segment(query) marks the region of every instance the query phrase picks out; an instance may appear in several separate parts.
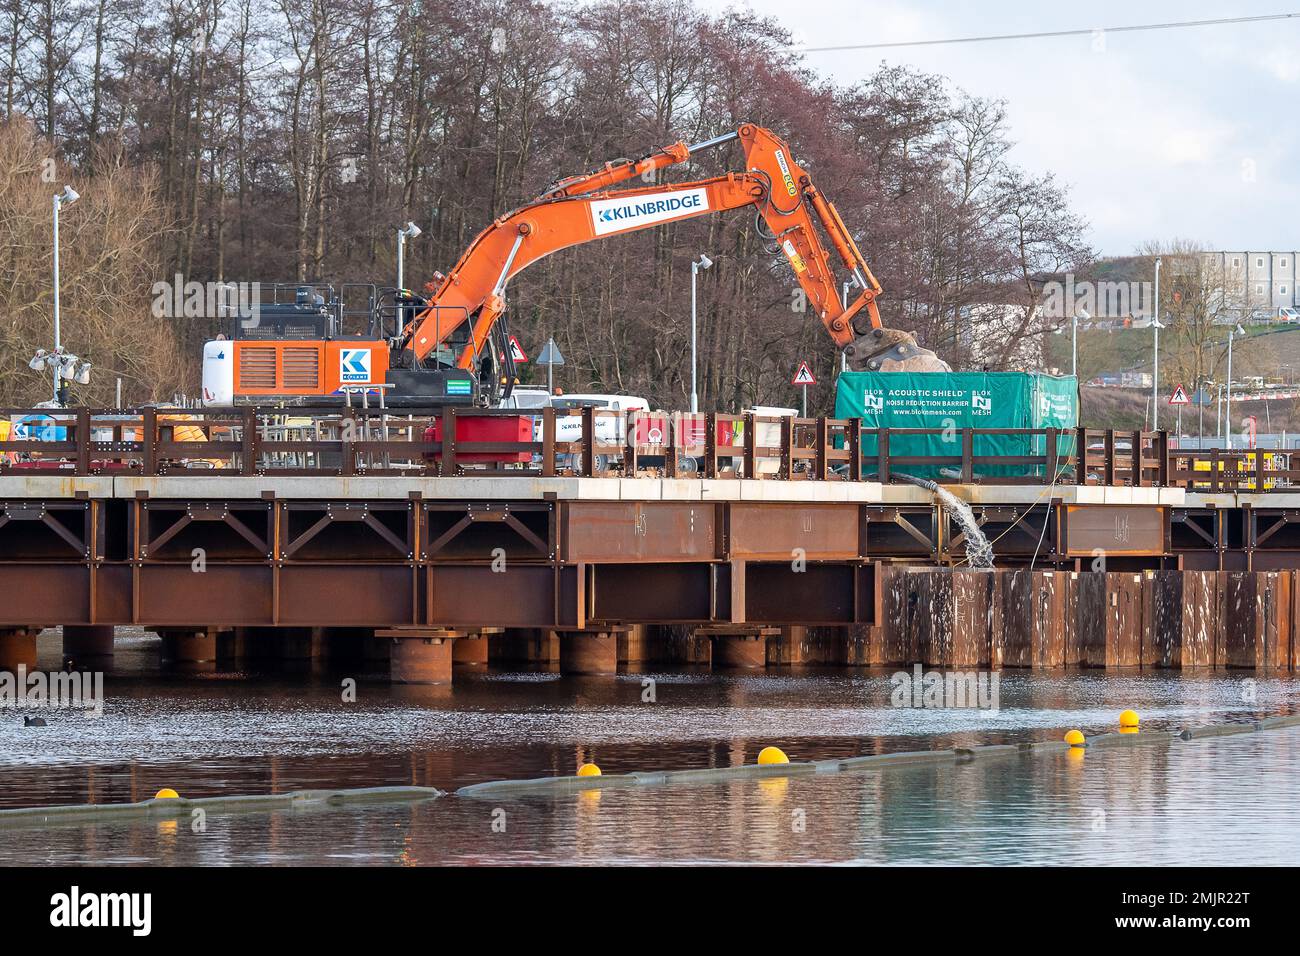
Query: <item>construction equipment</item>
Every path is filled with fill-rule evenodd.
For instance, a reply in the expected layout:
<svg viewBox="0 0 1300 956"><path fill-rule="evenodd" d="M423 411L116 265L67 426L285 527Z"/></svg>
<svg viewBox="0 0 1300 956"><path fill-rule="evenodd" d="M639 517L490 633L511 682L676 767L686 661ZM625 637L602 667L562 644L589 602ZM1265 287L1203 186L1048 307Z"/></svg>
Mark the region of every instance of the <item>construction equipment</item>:
<svg viewBox="0 0 1300 956"><path fill-rule="evenodd" d="M397 289L394 299L397 332L387 340L388 356L370 363L372 379L363 381L357 353L364 343L350 344L352 383L378 382L382 364L389 406L476 400L479 385L493 391L504 381L507 395L515 377L505 316L509 280L534 262L561 249L678 220L743 208L754 208L759 232L789 263L811 310L844 353L850 369L878 371L950 371L949 367L907 333L883 327L876 302L881 289L834 205L821 193L781 139L765 128L749 124L692 146L680 141L637 160L612 161L593 173L557 181L538 198L495 220L476 237L450 272L429 283L425 297ZM693 155L738 140L745 155L744 170L691 182L610 189L631 180L652 183L661 169L688 162ZM857 293L850 302L841 302L830 255L817 234L823 229ZM307 347L303 342L281 341L275 344L284 354ZM234 378L233 396L252 395ZM267 397L267 369L263 369L260 396ZM332 376L326 385L348 383L347 376ZM287 382L271 386L285 396Z"/></svg>

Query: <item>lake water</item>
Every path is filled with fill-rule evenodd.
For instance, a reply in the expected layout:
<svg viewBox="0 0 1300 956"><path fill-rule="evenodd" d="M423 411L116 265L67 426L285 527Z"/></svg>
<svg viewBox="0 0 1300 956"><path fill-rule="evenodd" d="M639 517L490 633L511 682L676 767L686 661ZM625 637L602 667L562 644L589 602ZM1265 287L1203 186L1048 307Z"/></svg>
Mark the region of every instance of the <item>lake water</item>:
<svg viewBox="0 0 1300 956"><path fill-rule="evenodd" d="M1298 711L1300 681L1245 672L1002 672L999 712L891 707L891 669L800 669L733 676L683 669L594 678L458 669L454 687L403 688L361 675L356 703L342 702L342 674L227 673L172 675L158 669L156 640L139 634L119 643L101 719L56 711L45 728L25 728L13 712L0 712L0 806L134 802L167 785L190 797L411 783L448 790L483 780L572 774L580 761L595 760L606 773L750 764L761 747L776 743L796 761L945 746L1060 738L1068 728L1112 731L1120 709L1138 709L1148 730ZM451 796L425 803L321 811L210 815L203 834L168 820L14 831L0 845L0 863L306 863L827 861L897 863L1295 863L1300 857L1299 728L1154 746L1004 759L958 766L906 768L688 786L646 787L486 802ZM42 639L42 666L58 666L58 639Z"/></svg>

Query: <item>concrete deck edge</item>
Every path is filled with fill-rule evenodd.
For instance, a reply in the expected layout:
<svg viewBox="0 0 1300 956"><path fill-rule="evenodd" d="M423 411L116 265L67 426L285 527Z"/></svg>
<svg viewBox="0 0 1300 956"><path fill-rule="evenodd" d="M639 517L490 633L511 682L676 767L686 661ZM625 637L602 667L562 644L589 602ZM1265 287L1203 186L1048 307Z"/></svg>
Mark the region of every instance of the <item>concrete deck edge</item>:
<svg viewBox="0 0 1300 956"><path fill-rule="evenodd" d="M97 499L134 499L139 491L159 499L260 499L265 491L286 499L368 498L375 500L407 500L413 491L430 500L539 500L549 493L565 501L614 501L860 503L891 505L930 505L934 498L928 490L910 485L883 485L875 480L862 482L762 479L698 479L464 476L436 477L247 476L202 474L150 477L135 475L74 476L36 473L0 476L0 498L72 499L79 493ZM1029 505L1055 498L1069 504L1117 504L1182 506L1206 497L1175 488L1140 488L1055 485L952 484L943 486L961 500L980 505ZM1271 493L1252 496L1258 506L1287 507L1300 503L1300 494ZM1236 498L1220 495L1213 500Z"/></svg>

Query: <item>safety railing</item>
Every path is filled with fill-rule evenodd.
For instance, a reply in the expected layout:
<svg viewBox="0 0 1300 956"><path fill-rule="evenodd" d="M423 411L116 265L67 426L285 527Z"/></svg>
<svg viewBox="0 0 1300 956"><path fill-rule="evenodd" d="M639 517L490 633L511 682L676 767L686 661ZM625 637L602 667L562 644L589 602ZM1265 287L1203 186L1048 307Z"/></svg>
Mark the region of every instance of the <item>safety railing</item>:
<svg viewBox="0 0 1300 956"><path fill-rule="evenodd" d="M1169 479L1171 483L1195 491L1207 493L1223 493L1300 490L1300 454L1285 450L1227 450L1214 448L1202 450L1173 449L1169 453Z"/></svg>
<svg viewBox="0 0 1300 956"><path fill-rule="evenodd" d="M409 415L383 408L344 408L335 414L296 413L291 409L0 409L0 475L241 475L576 476L898 482L920 477L942 483L1140 486L1170 486L1205 492L1278 491L1300 487L1300 461L1287 452L1172 449L1166 433L1084 429L870 428L853 419L613 410L595 407L519 410L473 409L448 406L437 415Z"/></svg>

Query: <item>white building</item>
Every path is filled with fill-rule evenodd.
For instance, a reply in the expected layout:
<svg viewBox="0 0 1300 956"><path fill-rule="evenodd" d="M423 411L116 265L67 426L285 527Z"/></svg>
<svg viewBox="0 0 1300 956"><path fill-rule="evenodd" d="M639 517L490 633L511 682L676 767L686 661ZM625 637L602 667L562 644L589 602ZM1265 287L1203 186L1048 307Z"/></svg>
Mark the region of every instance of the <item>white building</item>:
<svg viewBox="0 0 1300 956"><path fill-rule="evenodd" d="M1297 264L1297 251L1224 251L1204 254L1208 274L1223 276L1225 299L1242 302L1244 314L1275 314L1280 308L1300 308L1300 291L1297 287L1297 278L1300 274Z"/></svg>

